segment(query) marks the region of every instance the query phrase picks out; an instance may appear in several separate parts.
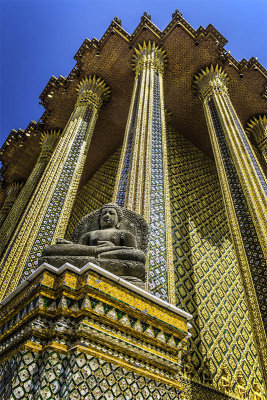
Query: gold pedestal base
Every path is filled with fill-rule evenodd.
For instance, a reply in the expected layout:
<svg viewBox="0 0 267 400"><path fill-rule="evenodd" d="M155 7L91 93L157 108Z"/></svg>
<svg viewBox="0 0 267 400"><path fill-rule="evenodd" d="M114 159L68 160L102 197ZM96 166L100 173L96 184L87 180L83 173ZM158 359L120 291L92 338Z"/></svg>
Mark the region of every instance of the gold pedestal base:
<svg viewBox="0 0 267 400"><path fill-rule="evenodd" d="M162 398L175 399L183 389L179 373L181 352L185 350L189 324L191 315L157 298L141 289L97 266L89 264L79 269L67 263L58 269L44 263L40 268L2 302L0 312L2 324L2 333L0 355L3 367L2 375L6 382L4 396L8 398L8 393L16 393L16 398L24 398L38 395L40 399L57 398L103 398L112 399L137 398L138 393L143 396L147 393L154 399Z"/></svg>

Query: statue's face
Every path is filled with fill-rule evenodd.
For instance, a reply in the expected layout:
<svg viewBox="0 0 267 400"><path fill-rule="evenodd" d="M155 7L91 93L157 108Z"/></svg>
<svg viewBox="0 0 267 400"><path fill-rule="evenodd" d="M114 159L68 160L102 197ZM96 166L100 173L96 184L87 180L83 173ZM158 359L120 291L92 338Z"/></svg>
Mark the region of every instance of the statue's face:
<svg viewBox="0 0 267 400"><path fill-rule="evenodd" d="M106 207L108 208L104 208L101 212L100 219L100 225L101 229L106 228L116 227L116 226L118 223L118 215L116 209L111 207Z"/></svg>

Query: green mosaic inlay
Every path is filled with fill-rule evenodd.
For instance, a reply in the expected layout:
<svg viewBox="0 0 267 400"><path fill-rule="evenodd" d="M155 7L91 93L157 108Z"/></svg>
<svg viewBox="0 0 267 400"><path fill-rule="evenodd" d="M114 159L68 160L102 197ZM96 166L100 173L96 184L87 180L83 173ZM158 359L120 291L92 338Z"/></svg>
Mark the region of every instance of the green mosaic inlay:
<svg viewBox="0 0 267 400"><path fill-rule="evenodd" d="M138 400L174 400L178 398L180 391L167 385L149 378L127 370L119 366L78 351L74 351L67 355L54 351L45 351L44 354L38 355L30 351L21 352L8 362L4 363L0 368L0 394L1 398L11 400L19 399L23 400L27 398L30 399L46 400L50 399L109 400L129 400L133 399Z"/></svg>

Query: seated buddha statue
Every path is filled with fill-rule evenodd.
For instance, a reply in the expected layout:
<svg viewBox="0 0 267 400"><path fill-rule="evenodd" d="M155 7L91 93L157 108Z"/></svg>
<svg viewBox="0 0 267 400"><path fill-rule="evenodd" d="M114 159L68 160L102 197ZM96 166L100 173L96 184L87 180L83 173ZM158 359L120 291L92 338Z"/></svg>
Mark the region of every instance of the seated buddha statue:
<svg viewBox="0 0 267 400"><path fill-rule="evenodd" d="M183 370L186 377L191 378L193 377L194 373L194 366L192 362L191 355L188 353L186 353L183 357Z"/></svg>
<svg viewBox="0 0 267 400"><path fill-rule="evenodd" d="M228 393L231 391L232 385L230 374L226 366L223 366L221 371L221 375L218 384L219 389L221 389L225 392Z"/></svg>
<svg viewBox="0 0 267 400"><path fill-rule="evenodd" d="M206 384L212 385L213 381L212 374L210 368L210 360L207 358L205 358L203 362L202 368L200 372L201 378L203 383Z"/></svg>
<svg viewBox="0 0 267 400"><path fill-rule="evenodd" d="M247 390L245 386L245 381L243 376L240 372L237 377L237 379L235 391L241 399L246 399L248 394Z"/></svg>
<svg viewBox="0 0 267 400"><path fill-rule="evenodd" d="M50 245L44 249L40 262L47 262L57 267L61 266L64 262L69 262L76 266L80 267L91 261L110 271L131 281L135 280L134 278L145 280L145 263L148 237L147 236L148 228L144 219L134 212L121 208L116 204L110 203L91 213L84 217L78 224L74 232L73 241L62 239L57 239L55 245Z"/></svg>
<svg viewBox="0 0 267 400"><path fill-rule="evenodd" d="M263 397L261 393L260 385L257 383L253 383L252 389L252 393L253 395L252 400L263 400Z"/></svg>

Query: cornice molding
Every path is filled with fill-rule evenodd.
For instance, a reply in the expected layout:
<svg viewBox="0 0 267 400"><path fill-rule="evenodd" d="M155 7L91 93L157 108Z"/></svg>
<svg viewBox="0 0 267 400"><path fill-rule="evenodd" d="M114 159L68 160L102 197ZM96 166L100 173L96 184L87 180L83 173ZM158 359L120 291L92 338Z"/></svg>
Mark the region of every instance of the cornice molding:
<svg viewBox="0 0 267 400"><path fill-rule="evenodd" d="M7 150L13 146L20 147L22 147L26 138L31 136L35 134L38 126L38 124L36 121L32 120L29 124L27 128L25 130L21 129L18 130L12 129L9 135L5 141L1 149L0 150L0 161L4 162L4 160L3 156L6 152Z"/></svg>

